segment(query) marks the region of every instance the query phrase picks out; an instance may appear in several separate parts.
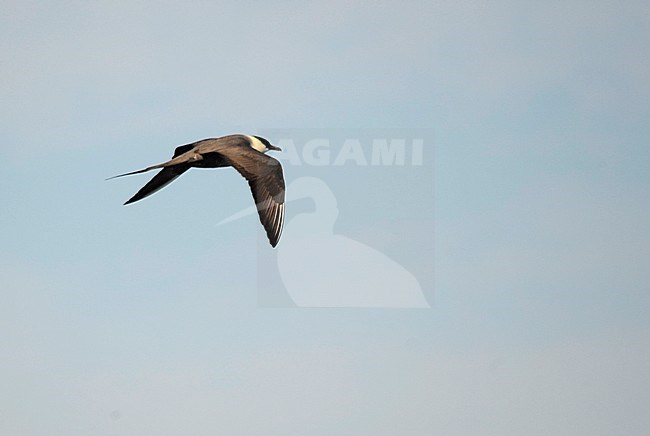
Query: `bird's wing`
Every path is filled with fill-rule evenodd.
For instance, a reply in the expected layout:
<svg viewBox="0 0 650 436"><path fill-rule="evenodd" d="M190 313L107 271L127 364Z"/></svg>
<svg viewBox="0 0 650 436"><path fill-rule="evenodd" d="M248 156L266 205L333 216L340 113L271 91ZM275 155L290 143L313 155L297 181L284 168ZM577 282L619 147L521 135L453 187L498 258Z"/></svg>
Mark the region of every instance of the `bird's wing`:
<svg viewBox="0 0 650 436"><path fill-rule="evenodd" d="M248 181L258 212L261 222L265 230L270 243L275 248L281 236L284 220L285 184L282 167L279 161L253 149L246 143L239 142L236 146L230 146L234 143L225 141L221 143L208 143L203 147L199 147L198 151L203 154L207 152L215 152L220 154Z"/></svg>
<svg viewBox="0 0 650 436"><path fill-rule="evenodd" d="M155 176L132 197L124 203L126 205L150 196L170 183L186 171L191 167L190 163L199 161L203 158L200 154L191 152L200 142L180 146L175 149L172 159L166 162L139 170L111 177L107 180L120 177L142 173L155 169L163 168Z"/></svg>
<svg viewBox="0 0 650 436"><path fill-rule="evenodd" d="M107 180L143 173L155 169L171 167L191 162L196 162L202 159L201 155L197 153L187 153L194 149L200 144L206 140L198 142L177 147L172 158L168 161L139 170L113 176L106 179Z"/></svg>
<svg viewBox="0 0 650 436"><path fill-rule="evenodd" d="M285 185L282 167L277 160L251 149L249 156L236 162L231 161L234 168L248 180L261 222L264 227L270 243L274 248L277 244L282 233L284 218Z"/></svg>
<svg viewBox="0 0 650 436"><path fill-rule="evenodd" d="M197 146L197 144L201 142L202 141L198 141L200 142L183 145L176 147L172 158L175 158L191 150Z"/></svg>
<svg viewBox="0 0 650 436"><path fill-rule="evenodd" d="M132 197L123 204L126 205L148 197L166 186L190 168L190 166L188 165L179 164L174 166L166 167L160 171L145 185Z"/></svg>
<svg viewBox="0 0 650 436"><path fill-rule="evenodd" d="M155 193L166 186L177 178L190 168L189 165L181 163L173 163L172 166L166 166L175 161L179 161L178 157L195 148L198 143L193 143L176 147L172 159L168 163L161 164L164 168L160 171L144 186L131 198L123 204L129 204L145 198Z"/></svg>

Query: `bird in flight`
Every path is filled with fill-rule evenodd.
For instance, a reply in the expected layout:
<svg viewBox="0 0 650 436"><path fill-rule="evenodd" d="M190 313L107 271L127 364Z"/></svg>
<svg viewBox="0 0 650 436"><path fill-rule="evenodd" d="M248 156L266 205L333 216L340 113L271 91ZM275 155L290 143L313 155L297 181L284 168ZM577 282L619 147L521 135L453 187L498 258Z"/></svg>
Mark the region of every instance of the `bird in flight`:
<svg viewBox="0 0 650 436"><path fill-rule="evenodd" d="M155 176L124 204L129 204L145 198L163 188L192 167L201 168L216 168L232 166L248 181L260 219L272 247L276 247L282 231L284 219L285 183L281 164L275 159L264 154L270 150L282 150L262 137L237 134L218 138L206 139L193 143L177 147L171 160L139 170L115 176L109 179L147 172L156 169L161 169Z"/></svg>

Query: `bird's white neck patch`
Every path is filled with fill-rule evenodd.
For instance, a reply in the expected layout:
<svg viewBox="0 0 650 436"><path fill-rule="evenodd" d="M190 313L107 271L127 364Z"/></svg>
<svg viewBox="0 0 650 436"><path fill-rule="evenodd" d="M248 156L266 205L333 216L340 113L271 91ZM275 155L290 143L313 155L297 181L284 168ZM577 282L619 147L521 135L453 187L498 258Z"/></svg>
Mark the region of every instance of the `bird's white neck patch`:
<svg viewBox="0 0 650 436"><path fill-rule="evenodd" d="M268 151L267 147L258 139L253 136L246 135L246 136L249 140L252 148L256 149L258 151L263 153L267 151Z"/></svg>

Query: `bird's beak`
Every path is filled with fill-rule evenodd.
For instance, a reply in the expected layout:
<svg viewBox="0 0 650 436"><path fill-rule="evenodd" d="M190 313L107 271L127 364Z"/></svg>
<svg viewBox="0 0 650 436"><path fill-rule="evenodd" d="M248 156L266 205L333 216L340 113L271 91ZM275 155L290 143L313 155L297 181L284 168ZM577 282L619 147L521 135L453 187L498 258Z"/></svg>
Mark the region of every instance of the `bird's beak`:
<svg viewBox="0 0 650 436"><path fill-rule="evenodd" d="M273 145L269 145L271 146L267 148L271 149L269 150L281 151L283 150L279 147Z"/></svg>

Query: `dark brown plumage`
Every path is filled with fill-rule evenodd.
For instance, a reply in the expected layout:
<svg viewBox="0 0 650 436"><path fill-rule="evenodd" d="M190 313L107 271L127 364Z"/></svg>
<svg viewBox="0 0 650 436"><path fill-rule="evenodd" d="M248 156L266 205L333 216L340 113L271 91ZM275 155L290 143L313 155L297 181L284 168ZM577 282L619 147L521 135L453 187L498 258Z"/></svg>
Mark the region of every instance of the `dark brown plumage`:
<svg viewBox="0 0 650 436"><path fill-rule="evenodd" d="M125 205L141 200L163 188L192 167L205 168L234 167L248 182L255 201L260 219L272 247L277 245L282 231L284 219L285 184L281 164L275 159L264 154L270 150L280 150L280 148L272 145L265 138L245 135L230 135L219 138L207 139L177 147L171 160L164 163L148 167L144 169L111 177L113 178L142 173L155 169L162 169L131 198L125 202Z"/></svg>

